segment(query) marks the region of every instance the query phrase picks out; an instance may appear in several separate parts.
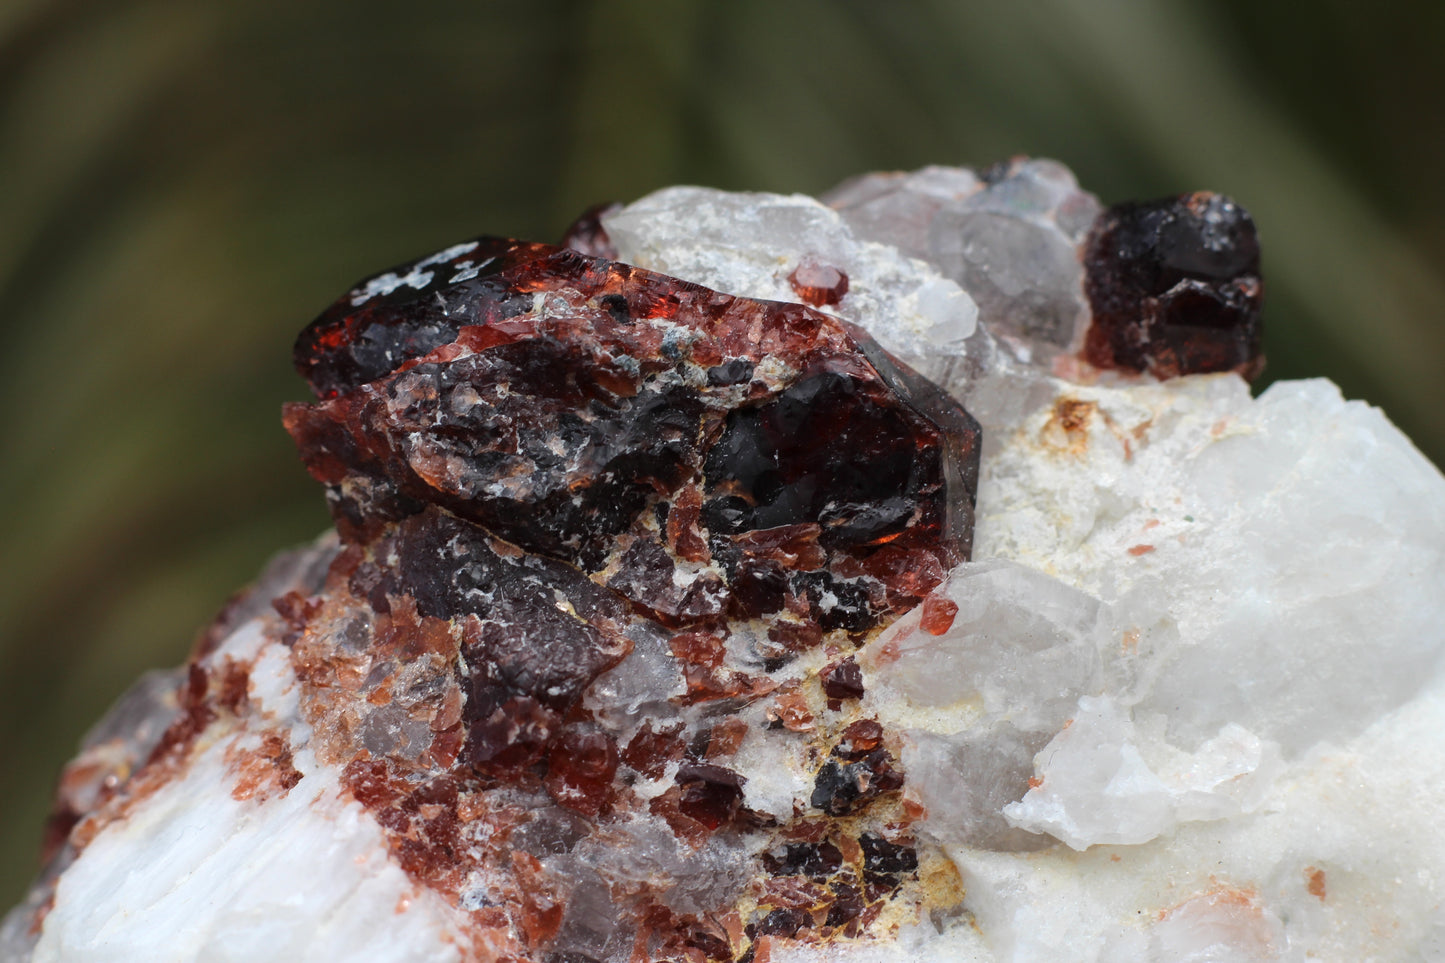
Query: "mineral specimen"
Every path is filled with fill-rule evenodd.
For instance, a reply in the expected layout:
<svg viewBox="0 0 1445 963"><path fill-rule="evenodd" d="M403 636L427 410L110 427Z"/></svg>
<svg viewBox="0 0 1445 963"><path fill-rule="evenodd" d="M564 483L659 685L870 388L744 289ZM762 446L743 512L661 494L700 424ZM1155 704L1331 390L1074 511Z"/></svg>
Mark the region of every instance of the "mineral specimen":
<svg viewBox="0 0 1445 963"><path fill-rule="evenodd" d="M286 407L285 423L330 502L337 531L279 560L211 626L184 671L149 676L95 729L61 781L45 872L0 928L0 960L114 960L838 961L1445 960L1445 838L1434 788L1445 784L1444 478L1377 413L1320 382L1280 383L1253 400L1242 377L1259 371L1259 248L1249 216L1229 199L1203 194L1105 209L1054 162L1017 160L980 173L946 168L862 177L817 200L678 188L587 212L558 247L482 237L365 280L304 331L295 358L318 400Z"/></svg>

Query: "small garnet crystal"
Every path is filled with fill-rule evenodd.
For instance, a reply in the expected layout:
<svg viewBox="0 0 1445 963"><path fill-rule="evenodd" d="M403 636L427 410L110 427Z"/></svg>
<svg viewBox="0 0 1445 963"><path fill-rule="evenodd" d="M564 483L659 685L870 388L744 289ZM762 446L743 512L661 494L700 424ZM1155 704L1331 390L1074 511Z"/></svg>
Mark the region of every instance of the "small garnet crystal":
<svg viewBox="0 0 1445 963"><path fill-rule="evenodd" d="M1234 370L1249 378L1260 370L1261 308L1260 246L1250 214L1228 198L1205 191L1154 201L1119 204L1105 212L1095 224L1086 246L1087 290L1094 317L1085 344L1085 359L1099 367L1147 371L1162 378L1194 373Z"/></svg>
<svg viewBox="0 0 1445 963"><path fill-rule="evenodd" d="M815 307L824 307L838 304L847 292L849 284L847 275L837 268L827 265L810 256L804 258L789 276L789 282L799 299Z"/></svg>

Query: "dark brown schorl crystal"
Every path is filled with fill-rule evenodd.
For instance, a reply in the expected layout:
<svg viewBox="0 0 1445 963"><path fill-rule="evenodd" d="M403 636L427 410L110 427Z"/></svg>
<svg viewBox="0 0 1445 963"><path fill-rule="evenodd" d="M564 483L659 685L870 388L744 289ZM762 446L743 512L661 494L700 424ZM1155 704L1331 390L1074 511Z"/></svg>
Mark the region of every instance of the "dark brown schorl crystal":
<svg viewBox="0 0 1445 963"><path fill-rule="evenodd" d="M1099 217L1085 245L1086 288L1093 315L1083 351L1086 360L1100 368L1147 372L1163 379L1185 374L1233 370L1252 378L1262 369L1260 308L1262 296L1259 243L1251 215L1229 198L1206 191L1153 201L1118 204Z"/></svg>

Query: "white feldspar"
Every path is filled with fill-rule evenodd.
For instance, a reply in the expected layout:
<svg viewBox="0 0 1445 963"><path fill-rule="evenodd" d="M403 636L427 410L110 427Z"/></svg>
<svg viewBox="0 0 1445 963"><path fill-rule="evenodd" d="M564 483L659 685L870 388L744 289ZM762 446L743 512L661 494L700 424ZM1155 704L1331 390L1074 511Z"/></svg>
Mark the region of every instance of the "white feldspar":
<svg viewBox="0 0 1445 963"><path fill-rule="evenodd" d="M758 963L1218 963L1316 960L1445 963L1445 479L1375 408L1346 400L1326 381L1278 383L1255 399L1236 374L1071 383L1046 364L1076 342L1082 291L1075 248L1099 207L1058 164L1019 161L985 179L951 168L857 178L824 200L671 187L604 218L623 260L739 295L797 301L787 277L807 257L846 272L850 290L833 310L954 391L985 427L973 555L934 595L958 606L951 623L936 635L914 609L856 654L866 682L863 712L900 737L906 794L926 812L919 832L955 866L965 894L953 911L897 921L891 938L816 946L775 937ZM33 954L16 912L0 930L0 960L488 960L486 949L466 945L465 913L486 901L454 908L412 882L388 856L378 827L310 750L286 648L245 622L208 659L254 660L249 697L290 749L301 780L291 792L242 791L233 757L257 746L254 729L199 747L184 772L104 827L63 872ZM710 843L693 852L645 819L619 827L613 846L558 850L543 866L577 884L561 932L605 960L625 960L632 947L613 925L609 889L666 883L672 910L699 913L742 885L736 851ZM780 726L750 725L734 756L748 807L783 821L806 805L818 761ZM596 681L584 703L597 718L628 725L669 716L684 682L662 637L637 636L632 657ZM677 765L632 789L647 800L671 786ZM780 680L817 672L823 656L814 652L785 669ZM537 821L533 833L568 831Z"/></svg>
<svg viewBox="0 0 1445 963"><path fill-rule="evenodd" d="M258 622L242 625L211 658L218 664L228 658L255 662L249 694L254 709L288 739L301 780L293 792L250 791L238 778L237 755L258 748L257 732L245 732L200 748L181 778L164 784L128 816L105 827L59 880L55 901L32 957L33 961L221 961L357 959L398 962L418 959L416 947L427 946L427 960L457 960L464 939L461 916L429 890L415 886L391 859L379 827L361 805L343 794L335 770L319 764L307 746L311 731L298 717L296 681L287 649L262 637Z"/></svg>

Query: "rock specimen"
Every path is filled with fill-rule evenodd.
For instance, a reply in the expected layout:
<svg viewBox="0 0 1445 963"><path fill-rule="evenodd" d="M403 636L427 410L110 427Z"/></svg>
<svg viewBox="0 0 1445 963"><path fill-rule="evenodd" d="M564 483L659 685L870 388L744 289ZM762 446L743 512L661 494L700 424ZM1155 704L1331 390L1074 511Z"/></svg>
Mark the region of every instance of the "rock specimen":
<svg viewBox="0 0 1445 963"><path fill-rule="evenodd" d="M1253 401L1242 377L1259 371L1259 246L1247 213L1207 193L1105 209L1057 163L1019 160L977 174L960 168L865 176L817 200L677 188L587 213L558 247L482 237L365 280L302 332L295 358L318 400L286 407L285 424L330 501L337 531L279 560L211 626L185 670L146 677L97 727L62 779L43 877L0 928L0 960L324 959L526 961L1087 961L1445 959L1445 840L1435 788L1445 784L1444 478L1377 413L1318 381L1276 385Z"/></svg>

